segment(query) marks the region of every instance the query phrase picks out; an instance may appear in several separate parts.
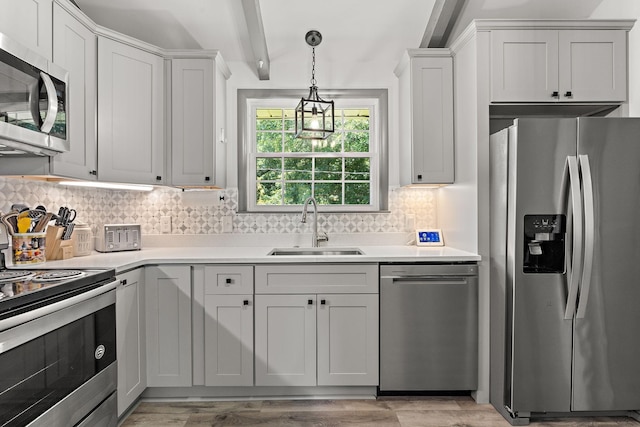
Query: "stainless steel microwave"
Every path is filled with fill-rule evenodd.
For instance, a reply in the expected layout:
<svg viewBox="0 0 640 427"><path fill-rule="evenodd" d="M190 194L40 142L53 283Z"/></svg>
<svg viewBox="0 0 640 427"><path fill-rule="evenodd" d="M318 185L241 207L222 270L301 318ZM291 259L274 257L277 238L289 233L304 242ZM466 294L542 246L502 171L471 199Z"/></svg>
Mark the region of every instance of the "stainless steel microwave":
<svg viewBox="0 0 640 427"><path fill-rule="evenodd" d="M68 129L68 72L1 33L0 34L0 155L25 154L52 155L69 150Z"/></svg>

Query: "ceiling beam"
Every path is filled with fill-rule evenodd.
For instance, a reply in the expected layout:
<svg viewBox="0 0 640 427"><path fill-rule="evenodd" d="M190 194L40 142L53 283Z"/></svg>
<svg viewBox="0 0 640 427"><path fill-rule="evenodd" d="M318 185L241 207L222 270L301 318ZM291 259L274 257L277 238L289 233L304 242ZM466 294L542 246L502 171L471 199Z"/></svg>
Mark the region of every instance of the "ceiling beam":
<svg viewBox="0 0 640 427"><path fill-rule="evenodd" d="M248 30L250 43L254 54L254 61L257 71L258 76L260 80L270 80L270 62L261 14L259 0L242 0L242 5Z"/></svg>
<svg viewBox="0 0 640 427"><path fill-rule="evenodd" d="M436 0L421 42L420 48L437 48L446 47L449 38L452 30L459 17L461 11L466 1L467 0Z"/></svg>

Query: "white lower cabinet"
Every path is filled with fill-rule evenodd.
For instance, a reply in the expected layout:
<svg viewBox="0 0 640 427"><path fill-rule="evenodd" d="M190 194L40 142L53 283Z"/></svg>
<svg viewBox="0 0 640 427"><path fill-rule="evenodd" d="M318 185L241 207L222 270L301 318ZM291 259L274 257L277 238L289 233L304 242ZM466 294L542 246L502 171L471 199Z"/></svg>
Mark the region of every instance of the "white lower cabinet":
<svg viewBox="0 0 640 427"><path fill-rule="evenodd" d="M253 351L254 325L253 266L239 265L212 265L201 267L194 266L194 279L201 277L199 273L202 269L203 285L194 283L194 292L198 289L203 294L204 318L204 386L250 386L254 384L253 375L254 355ZM198 302L194 294L194 305Z"/></svg>
<svg viewBox="0 0 640 427"><path fill-rule="evenodd" d="M379 353L379 298L377 294L330 294L328 295L318 295L317 316L317 385L378 385L379 377Z"/></svg>
<svg viewBox="0 0 640 427"><path fill-rule="evenodd" d="M316 386L316 295L256 295L255 300L256 331L255 352L256 385L263 386Z"/></svg>
<svg viewBox="0 0 640 427"><path fill-rule="evenodd" d="M192 366L191 267L183 265L161 265L145 267L146 302L145 311L147 346L147 382L149 387L183 387L192 385Z"/></svg>
<svg viewBox="0 0 640 427"><path fill-rule="evenodd" d="M118 416L122 415L136 400L145 389L147 385L145 335L145 300L144 269L140 268L117 276L120 283L116 289L116 339L118 372L117 387L117 398Z"/></svg>
<svg viewBox="0 0 640 427"><path fill-rule="evenodd" d="M255 328L255 385L282 386L378 386L379 355L378 288L377 265L372 264L310 265L256 265ZM355 282L362 293L352 293ZM301 288L305 291L316 291L316 293L294 293ZM277 292L272 294L261 293L269 290ZM332 293L321 293L328 289ZM341 294L341 284L345 291Z"/></svg>

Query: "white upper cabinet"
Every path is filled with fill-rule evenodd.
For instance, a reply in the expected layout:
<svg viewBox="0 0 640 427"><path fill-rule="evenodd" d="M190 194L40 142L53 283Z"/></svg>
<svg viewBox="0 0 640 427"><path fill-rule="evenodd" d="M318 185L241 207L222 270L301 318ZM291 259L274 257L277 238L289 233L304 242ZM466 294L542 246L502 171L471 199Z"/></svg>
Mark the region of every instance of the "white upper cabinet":
<svg viewBox="0 0 640 427"><path fill-rule="evenodd" d="M0 32L6 35L30 49L36 52L49 60L52 60L52 0L0 0Z"/></svg>
<svg viewBox="0 0 640 427"><path fill-rule="evenodd" d="M226 183L224 173L216 175L217 166L226 164L226 159L217 160L217 156L224 156L221 138L224 134L225 86L229 73L220 55L215 51L210 58L175 58L171 60L171 100L170 104L171 124L171 184L178 186L212 186L223 187Z"/></svg>
<svg viewBox="0 0 640 427"><path fill-rule="evenodd" d="M68 71L70 76L68 95L69 122L68 127L70 146L70 150L52 157L51 162L51 174L87 180L95 180L97 165L96 116L97 100L97 43L94 31L55 2L53 8L54 21L53 34L53 62Z"/></svg>
<svg viewBox="0 0 640 427"><path fill-rule="evenodd" d="M399 79L400 116L399 120L400 136L400 185L423 184L448 184L454 182L454 159L453 60L448 49L409 49L395 72Z"/></svg>
<svg viewBox="0 0 640 427"><path fill-rule="evenodd" d="M126 43L102 36L98 36L98 176L100 181L108 181L144 184L164 184L164 59L160 56Z"/></svg>
<svg viewBox="0 0 640 427"><path fill-rule="evenodd" d="M491 31L491 94L492 102L624 102L627 98L627 32L623 30L589 29L560 30L544 29L507 29Z"/></svg>

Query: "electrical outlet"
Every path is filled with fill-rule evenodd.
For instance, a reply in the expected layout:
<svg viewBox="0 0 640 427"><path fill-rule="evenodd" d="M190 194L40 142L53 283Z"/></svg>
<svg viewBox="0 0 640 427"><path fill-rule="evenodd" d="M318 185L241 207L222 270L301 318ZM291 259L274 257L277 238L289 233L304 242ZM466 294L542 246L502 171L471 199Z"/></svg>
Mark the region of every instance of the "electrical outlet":
<svg viewBox="0 0 640 427"><path fill-rule="evenodd" d="M160 230L162 234L170 234L171 232L171 216L161 216L160 221Z"/></svg>
<svg viewBox="0 0 640 427"><path fill-rule="evenodd" d="M230 216L226 216L222 217L222 228L224 233L232 233L233 231L233 218Z"/></svg>

